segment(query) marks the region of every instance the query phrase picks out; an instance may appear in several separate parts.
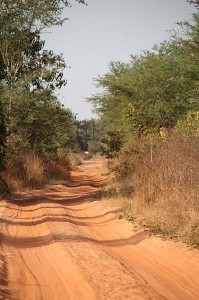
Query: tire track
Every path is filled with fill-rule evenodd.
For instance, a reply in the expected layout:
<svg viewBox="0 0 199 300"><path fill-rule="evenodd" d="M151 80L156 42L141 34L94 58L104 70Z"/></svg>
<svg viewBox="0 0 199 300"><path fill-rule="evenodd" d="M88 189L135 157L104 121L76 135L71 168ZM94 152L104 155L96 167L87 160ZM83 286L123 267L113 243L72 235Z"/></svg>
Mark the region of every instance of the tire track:
<svg viewBox="0 0 199 300"><path fill-rule="evenodd" d="M26 193L16 194L0 204L0 209L2 216L0 220L0 238L4 253L0 254L0 282L4 288L4 296L0 296L0 299L21 300L110 300L130 299L137 300L151 299L188 300L199 299L199 290L194 290L195 286L199 286L199 255L195 255L194 259L190 257L190 263L188 268L180 264L178 260L174 261L172 257L173 251L167 258L164 241L156 251L159 244L155 242L155 247L151 241L149 232L133 232L131 225L123 220L118 220L117 215L119 211L104 204L95 196L98 189L107 182L107 178L99 175L101 162L98 160L86 162L79 171L72 173L71 180L64 184ZM193 262L196 266L189 277L186 273ZM0 285L0 291L3 295L3 290Z"/></svg>

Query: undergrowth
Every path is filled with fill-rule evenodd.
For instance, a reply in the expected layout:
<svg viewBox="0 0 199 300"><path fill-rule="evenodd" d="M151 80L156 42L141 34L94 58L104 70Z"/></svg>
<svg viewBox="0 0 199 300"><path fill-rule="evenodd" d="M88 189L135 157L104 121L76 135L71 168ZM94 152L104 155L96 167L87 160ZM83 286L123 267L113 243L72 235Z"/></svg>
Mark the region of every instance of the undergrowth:
<svg viewBox="0 0 199 300"><path fill-rule="evenodd" d="M199 137L188 137L175 131L166 138L161 139L142 138L134 141L124 149L120 156L109 164L109 169L114 175L113 183L102 192L103 197L115 198L116 203L118 200L125 216L133 220L138 219L140 224L157 232L164 234L173 238L179 239L196 247L199 247L199 201L198 197L199 181Z"/></svg>
<svg viewBox="0 0 199 300"><path fill-rule="evenodd" d="M70 171L75 169L77 165L81 163L81 158L78 154L72 153L60 153L56 159L48 159L41 156L33 152L19 152L8 156L7 160L6 171L2 172L2 177L7 184L10 192L17 191L27 190L37 188L41 188L47 184L56 183L60 183L68 179L70 175Z"/></svg>

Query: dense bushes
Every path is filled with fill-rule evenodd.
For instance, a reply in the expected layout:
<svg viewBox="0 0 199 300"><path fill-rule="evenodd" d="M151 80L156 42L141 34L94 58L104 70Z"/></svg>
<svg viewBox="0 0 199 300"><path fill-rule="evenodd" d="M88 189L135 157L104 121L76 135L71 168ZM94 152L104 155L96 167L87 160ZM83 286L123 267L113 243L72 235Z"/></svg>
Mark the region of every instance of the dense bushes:
<svg viewBox="0 0 199 300"><path fill-rule="evenodd" d="M45 49L45 41L41 39L42 33L47 27L62 25L65 19L61 17L64 7L70 7L68 1L20 1L0 1L0 171L5 171L1 174L13 188L20 189L26 187L38 187L44 184L48 178L67 178L69 170L68 165L60 157L59 152L68 153L76 149L76 134L75 119L71 111L65 108L59 101L57 95L57 90L66 84L63 74L66 65L62 55L56 54L51 50ZM77 2L84 4L83 0Z"/></svg>
<svg viewBox="0 0 199 300"><path fill-rule="evenodd" d="M121 192L116 195L120 198L124 196L123 191L128 190L130 185L132 192L128 200L123 199L123 205L128 211L128 215L141 219L141 223L148 226L156 231L166 233L173 237L178 237L185 241L199 246L199 205L198 198L199 176L199 136L192 137L185 135L178 131L174 131L165 138L154 139L145 138L139 139L122 152L119 158L112 163L111 169L115 174L115 181L114 185Z"/></svg>
<svg viewBox="0 0 199 300"><path fill-rule="evenodd" d="M191 21L179 22L180 28L179 32L172 31L171 39L154 46L151 51L143 51L141 55L131 55L128 63L118 62L111 62L107 73L96 78L96 86L101 88L100 92L92 96L89 100L93 105L95 110L99 115L102 126L102 152L109 160L109 168L114 176L114 181L111 187L106 188L105 196L112 196L123 199L122 205L132 220L136 216L142 219L145 225L174 236L180 236L185 240L199 246L199 208L198 199L199 177L199 62L199 0L187 0L194 5L196 9Z"/></svg>
<svg viewBox="0 0 199 300"><path fill-rule="evenodd" d="M26 189L39 188L43 186L48 183L62 182L65 180L69 179L70 171L76 167L81 161L80 157L74 153L60 153L54 160L43 157L34 152L21 152L13 157L10 156L7 160L7 166L6 170L2 174L8 185L9 191L18 191Z"/></svg>

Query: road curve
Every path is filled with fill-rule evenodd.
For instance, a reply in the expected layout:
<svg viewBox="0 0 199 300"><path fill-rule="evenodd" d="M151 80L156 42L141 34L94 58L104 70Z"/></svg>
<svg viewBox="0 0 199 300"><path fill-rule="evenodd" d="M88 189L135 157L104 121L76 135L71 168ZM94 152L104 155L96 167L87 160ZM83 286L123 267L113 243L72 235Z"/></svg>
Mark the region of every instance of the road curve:
<svg viewBox="0 0 199 300"><path fill-rule="evenodd" d="M26 300L63 300L71 299L75 300L126 299L175 299L186 300L199 299L199 253L195 250L191 250L184 245L164 241L152 236L146 231L134 232L131 224L118 218L118 212L99 199L96 194L97 190L106 182L106 178L100 175L101 160L86 161L77 171L72 173L71 180L62 185L52 186L45 189L25 193L15 194L9 199L0 202L0 299Z"/></svg>

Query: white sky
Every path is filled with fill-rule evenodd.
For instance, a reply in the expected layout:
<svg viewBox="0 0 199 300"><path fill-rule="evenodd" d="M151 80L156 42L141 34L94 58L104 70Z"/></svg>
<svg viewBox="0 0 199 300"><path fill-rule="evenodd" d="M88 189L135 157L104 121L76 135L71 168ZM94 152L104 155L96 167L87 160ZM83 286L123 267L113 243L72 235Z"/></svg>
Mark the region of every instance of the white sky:
<svg viewBox="0 0 199 300"><path fill-rule="evenodd" d="M83 99L97 92L92 79L108 71L108 62L117 60L128 62L130 54L140 54L140 50L149 50L156 44L169 39L169 35L168 30L173 28L178 30L177 21L190 20L195 8L184 0L87 0L88 6L80 5L71 1L74 7L65 9L64 16L69 18L62 27L54 28L48 31L52 33L43 34L43 37L46 41L45 48L49 50L53 50L56 54L63 53L67 65L72 68L65 70L65 76L68 81L68 85L59 91L59 99L65 106L70 108L73 112L78 114L76 118L81 119L93 117L91 105Z"/></svg>

